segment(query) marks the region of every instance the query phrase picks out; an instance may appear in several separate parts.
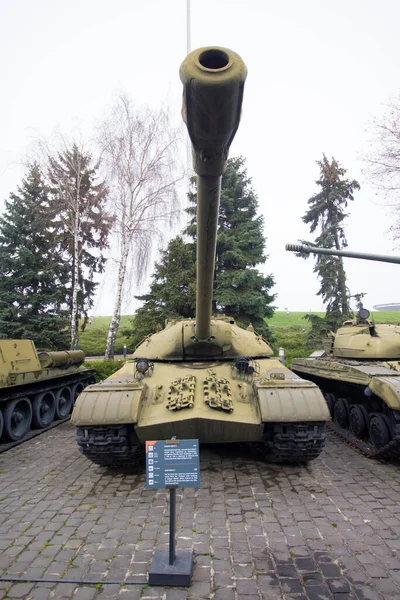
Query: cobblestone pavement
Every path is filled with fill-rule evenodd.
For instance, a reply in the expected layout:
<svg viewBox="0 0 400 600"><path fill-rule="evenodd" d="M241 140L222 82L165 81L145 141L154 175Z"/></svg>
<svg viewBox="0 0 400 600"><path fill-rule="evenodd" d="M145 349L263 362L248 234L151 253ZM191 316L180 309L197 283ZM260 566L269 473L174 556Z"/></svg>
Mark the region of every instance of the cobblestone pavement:
<svg viewBox="0 0 400 600"><path fill-rule="evenodd" d="M0 573L5 577L22 577L27 581L17 583L0 581L0 597L32 599L72 598L76 600L143 599L188 600L198 598L221 600L245 599L350 600L400 599L400 465L368 460L330 434L326 449L319 458L306 467L269 465L261 461L255 450L243 445L201 447L201 488L177 492L178 529L177 548L193 548L196 562L191 588L167 588L146 586L147 573L155 547L168 548L168 497L165 490L145 490L144 459L129 472L123 473L94 466L78 452L72 426L67 423L0 455Z"/></svg>

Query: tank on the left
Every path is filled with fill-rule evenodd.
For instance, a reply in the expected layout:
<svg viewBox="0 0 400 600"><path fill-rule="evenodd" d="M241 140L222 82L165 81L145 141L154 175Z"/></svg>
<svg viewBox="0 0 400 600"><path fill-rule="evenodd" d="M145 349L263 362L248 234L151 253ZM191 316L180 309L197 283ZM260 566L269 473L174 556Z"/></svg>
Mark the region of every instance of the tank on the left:
<svg viewBox="0 0 400 600"><path fill-rule="evenodd" d="M0 344L0 444L21 441L34 429L44 429L51 426L53 422L66 419L71 412L76 398L86 386L95 383L94 371L83 367L85 356L82 350L69 351L41 352L37 350L32 340L17 340L1 339Z"/></svg>

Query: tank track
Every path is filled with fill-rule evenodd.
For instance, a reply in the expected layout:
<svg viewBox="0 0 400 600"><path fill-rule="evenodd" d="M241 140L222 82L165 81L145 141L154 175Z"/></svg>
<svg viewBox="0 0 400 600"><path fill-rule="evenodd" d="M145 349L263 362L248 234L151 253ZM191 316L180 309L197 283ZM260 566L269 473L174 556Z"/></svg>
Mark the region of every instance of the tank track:
<svg viewBox="0 0 400 600"><path fill-rule="evenodd" d="M306 422L302 423L287 423L267 425L263 439L266 452L264 456L267 461L277 463L292 463L307 462L318 457L324 447L326 437L325 422ZM127 425L115 426L97 426L77 427L77 441L79 448L83 455L97 465L107 467L117 467L131 465L142 452L143 446L134 442L135 432Z"/></svg>
<svg viewBox="0 0 400 600"><path fill-rule="evenodd" d="M398 423L395 427L395 432L394 439L384 446L378 449L375 448L368 443L358 439L353 435L351 431L341 428L338 424L332 421L328 424L328 428L349 444L358 449L361 453L369 458L380 459L400 459L400 426Z"/></svg>
<svg viewBox="0 0 400 600"><path fill-rule="evenodd" d="M299 423L283 423L266 425L263 439L266 451L265 459L269 462L280 463L292 463L307 462L318 457L325 445L326 435L326 426L325 422L301 422Z"/></svg>
<svg viewBox="0 0 400 600"><path fill-rule="evenodd" d="M142 446L134 443L134 432L126 425L107 425L105 426L89 426L77 427L77 441L79 448L83 455L97 465L107 467L113 467L126 466L133 463Z"/></svg>

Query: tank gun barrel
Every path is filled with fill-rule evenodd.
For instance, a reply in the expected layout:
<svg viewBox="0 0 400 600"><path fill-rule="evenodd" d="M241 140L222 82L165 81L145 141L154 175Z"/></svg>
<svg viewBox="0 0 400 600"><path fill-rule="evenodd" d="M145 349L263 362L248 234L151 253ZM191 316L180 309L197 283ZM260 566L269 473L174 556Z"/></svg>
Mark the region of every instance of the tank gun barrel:
<svg viewBox="0 0 400 600"><path fill-rule="evenodd" d="M183 84L183 100L182 115L187 127L192 146L193 168L197 175L197 275L195 336L199 340L207 340L211 335L211 322L213 287L219 207L222 175L225 169L230 146L239 125L244 85L247 70L241 58L235 53L227 49L218 47L204 47L191 52L182 64L180 70L180 77Z"/></svg>
<svg viewBox="0 0 400 600"><path fill-rule="evenodd" d="M351 258L361 259L384 262L400 264L400 256L393 256L373 254L367 253L353 252L345 250L338 250L334 248L321 248L310 246L291 244L286 244L285 249L287 251L299 253L335 256L341 256Z"/></svg>

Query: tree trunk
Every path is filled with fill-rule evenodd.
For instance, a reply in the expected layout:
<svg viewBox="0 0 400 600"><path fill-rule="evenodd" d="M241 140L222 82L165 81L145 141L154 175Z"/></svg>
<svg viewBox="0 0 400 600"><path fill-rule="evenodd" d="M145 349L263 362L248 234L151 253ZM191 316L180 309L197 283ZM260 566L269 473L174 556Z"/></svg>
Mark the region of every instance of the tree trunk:
<svg viewBox="0 0 400 600"><path fill-rule="evenodd" d="M347 315L349 312L349 306L348 302L346 280L346 276L343 264L342 256L338 258L340 265L338 271L338 288L340 293L341 299L342 314ZM335 245L337 250L341 250L340 246L338 236L336 231L335 234Z"/></svg>
<svg viewBox="0 0 400 600"><path fill-rule="evenodd" d="M340 265L338 275L338 283L340 291L341 296L342 314L349 314L349 306L347 294L346 277L343 265L343 260L340 256Z"/></svg>
<svg viewBox="0 0 400 600"><path fill-rule="evenodd" d="M73 257L74 265L72 287L72 297L71 320L70 330L71 332L71 349L74 350L78 349L79 345L78 325L78 303L79 281L79 235L80 231L79 212L77 209L76 211L74 229L74 251Z"/></svg>
<svg viewBox="0 0 400 600"><path fill-rule="evenodd" d="M115 299L113 314L109 328L105 353L105 360L110 360L114 358L114 351L115 343L120 324L122 297L122 293L125 277L127 264L128 254L125 243L122 244L121 255L118 267L117 285Z"/></svg>

